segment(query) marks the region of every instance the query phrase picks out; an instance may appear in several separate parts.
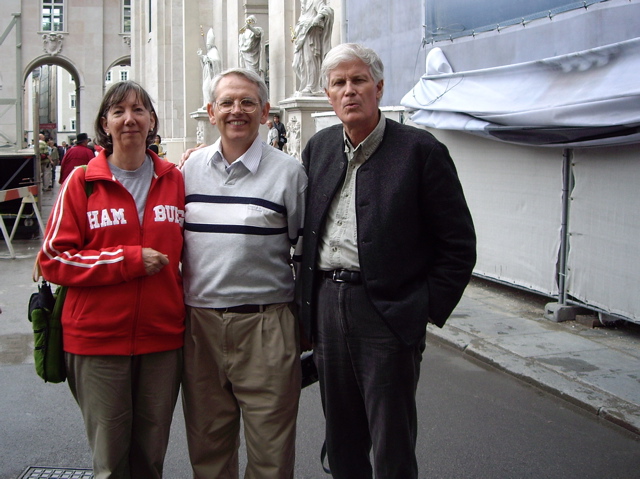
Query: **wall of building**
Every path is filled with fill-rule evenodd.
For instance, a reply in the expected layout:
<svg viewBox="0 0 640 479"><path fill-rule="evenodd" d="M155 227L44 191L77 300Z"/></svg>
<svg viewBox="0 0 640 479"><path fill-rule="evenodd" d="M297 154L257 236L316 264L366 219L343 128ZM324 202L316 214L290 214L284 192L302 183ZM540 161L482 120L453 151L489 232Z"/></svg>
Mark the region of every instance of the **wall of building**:
<svg viewBox="0 0 640 479"><path fill-rule="evenodd" d="M350 0L346 3L347 34L346 41L360 43L374 49L380 56L385 67L385 91L381 102L381 106L390 106L399 105L402 98L415 84L424 72L426 50L422 43L424 18L423 7L424 0L406 0L402 1L386 0L357 1Z"/></svg>
<svg viewBox="0 0 640 479"><path fill-rule="evenodd" d="M23 127L16 125L17 119L21 119L23 114L20 83L18 82L21 60L21 53L17 46L20 41L20 28L21 4L20 0L7 0L2 2L2 13L0 13L0 36L5 36L4 40L0 45L0 63L3 67L0 72L0 147L15 146L21 144L24 134Z"/></svg>
<svg viewBox="0 0 640 479"><path fill-rule="evenodd" d="M123 33L121 1L103 0L65 0L64 5L64 26L61 32L42 32L42 5L40 0L5 0L0 15L0 31L4 30L16 14L20 22L0 47L0 60L3 65L16 65L16 74L3 79L5 86L0 92L0 103L4 98L16 100L16 92L21 92L29 74L40 65L52 65L61 66L73 76L77 86L77 128L93 136L93 125L105 86L104 79L106 73L112 66L130 62L130 34ZM17 131L16 123L22 123L22 107L19 115L14 106L13 111L5 113L0 121L10 123ZM8 141L15 146L19 142L14 133ZM8 131L9 127L1 126L2 131ZM19 31L19 39L13 32Z"/></svg>

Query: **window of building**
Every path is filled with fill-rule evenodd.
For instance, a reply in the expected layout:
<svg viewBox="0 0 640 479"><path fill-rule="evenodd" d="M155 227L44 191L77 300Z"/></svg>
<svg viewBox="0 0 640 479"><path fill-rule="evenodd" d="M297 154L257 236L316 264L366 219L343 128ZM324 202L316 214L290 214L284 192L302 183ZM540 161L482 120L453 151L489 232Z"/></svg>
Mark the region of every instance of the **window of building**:
<svg viewBox="0 0 640 479"><path fill-rule="evenodd" d="M131 33L131 0L122 0L122 33Z"/></svg>
<svg viewBox="0 0 640 479"><path fill-rule="evenodd" d="M42 31L59 32L64 31L64 18L63 14L64 10L64 0L42 0Z"/></svg>
<svg viewBox="0 0 640 479"><path fill-rule="evenodd" d="M77 94L74 93L70 94L70 108L76 108L76 95Z"/></svg>
<svg viewBox="0 0 640 479"><path fill-rule="evenodd" d="M76 129L76 122L75 118L70 120L70 129L71 131L75 131Z"/></svg>
<svg viewBox="0 0 640 479"><path fill-rule="evenodd" d="M120 74L120 80L123 81L127 81L128 79L128 71L121 71Z"/></svg>
<svg viewBox="0 0 640 479"><path fill-rule="evenodd" d="M110 71L108 71L106 75L105 81L108 83L110 83L112 80L112 72Z"/></svg>

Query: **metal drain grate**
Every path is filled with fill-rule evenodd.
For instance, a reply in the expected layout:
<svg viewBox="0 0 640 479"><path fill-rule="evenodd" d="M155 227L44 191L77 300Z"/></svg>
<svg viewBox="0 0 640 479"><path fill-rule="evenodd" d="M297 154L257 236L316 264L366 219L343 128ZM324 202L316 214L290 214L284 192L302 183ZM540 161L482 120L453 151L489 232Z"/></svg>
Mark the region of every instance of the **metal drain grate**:
<svg viewBox="0 0 640 479"><path fill-rule="evenodd" d="M40 466L36 467L28 467L18 479L93 479L93 473L91 469L66 468L54 467L45 467Z"/></svg>

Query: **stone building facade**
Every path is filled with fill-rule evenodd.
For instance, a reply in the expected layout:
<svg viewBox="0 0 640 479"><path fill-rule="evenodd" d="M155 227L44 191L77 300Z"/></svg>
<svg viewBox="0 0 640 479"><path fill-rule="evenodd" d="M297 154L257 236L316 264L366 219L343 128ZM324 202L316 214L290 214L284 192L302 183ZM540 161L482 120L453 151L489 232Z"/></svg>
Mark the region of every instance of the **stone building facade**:
<svg viewBox="0 0 640 479"><path fill-rule="evenodd" d="M3 67L0 82L0 146L21 147L25 122L24 116L32 113L24 109L27 79L31 72L43 65L56 65L65 69L74 79L76 91L77 113L76 123L77 129L93 135L93 122L104 92L106 72L116 65L129 65L131 61L130 0L3 0L0 15L0 63Z"/></svg>
<svg viewBox="0 0 640 479"><path fill-rule="evenodd" d="M187 148L201 142L210 143L217 138L215 129L209 125L205 111L201 107L202 66L197 51L206 51L206 36L209 29L213 30L224 69L239 66L239 34L248 16L253 15L256 19L256 25L263 30L261 46L261 71L269 86L272 113L278 112L286 125L295 115L297 121L302 123L304 138L314 132L310 117L313 112L331 109L325 99L310 99L310 104L293 101L291 114L283 109L283 102L293 97L297 87L295 73L292 67L293 49L291 33L301 12L301 0L250 0L238 1L216 0L205 1L187 0L160 0L151 2L139 0L133 0L132 68L134 77L140 81L158 101L162 139L167 143L168 157L175 159ZM327 4L335 10L335 20L332 32L332 45L342 42L342 31L339 26L342 22L343 0L327 0ZM266 126L262 135L266 138Z"/></svg>
<svg viewBox="0 0 640 479"><path fill-rule="evenodd" d="M216 131L209 124L202 106L202 70L198 50L205 50L206 35L210 28L214 32L223 68L239 66L239 34L248 16L253 15L262 31L260 68L269 85L272 113L279 113L285 125L291 123L298 132L296 156L316 127L310 116L331 109L323 96L296 97L298 79L293 68L294 48L292 34L304 8L312 0L3 0L0 15L0 63L14 68L0 69L0 145L20 146L26 117L33 114L23 96L29 75L40 65L61 65L74 79L77 91L77 129L93 135L93 120L105 89L105 76L113 66L131 65L131 78L141 83L155 100L160 122L160 131L170 159L177 161L184 149L203 141L209 144L216 139ZM401 97L420 75L423 55L421 0L411 0L400 5L390 0L324 0L333 11L331 46L347 41L363 42L377 49L385 63L399 73L386 79L382 106L398 105ZM407 70L416 70L412 77Z"/></svg>

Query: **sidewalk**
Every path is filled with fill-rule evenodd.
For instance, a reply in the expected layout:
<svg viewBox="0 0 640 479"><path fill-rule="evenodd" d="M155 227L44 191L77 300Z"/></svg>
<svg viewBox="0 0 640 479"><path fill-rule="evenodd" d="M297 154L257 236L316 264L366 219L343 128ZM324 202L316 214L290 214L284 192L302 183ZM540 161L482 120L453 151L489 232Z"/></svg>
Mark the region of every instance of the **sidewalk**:
<svg viewBox="0 0 640 479"><path fill-rule="evenodd" d="M444 328L429 327L428 334L441 341L460 349L466 354L545 390L640 436L640 325L625 323L614 328L590 327L593 317L579 317L582 321L555 323L543 318L544 306L550 299L479 279L473 279L463 298ZM17 259L9 259L6 245L2 241L0 248L0 364L22 364L32 362L32 332L26 316L28 298L37 288L31 280L31 270L36 253L40 246L40 239L14 241ZM55 190L43 194L43 217L46 222L58 189L57 184Z"/></svg>
<svg viewBox="0 0 640 479"><path fill-rule="evenodd" d="M429 332L439 340L458 348L466 354L549 392L636 434L640 434L640 325L625 322L615 327L591 327L597 316L578 316L578 320L561 323L552 322L543 317L544 306L550 299L483 280L473 279L458 306L443 329L429 328Z"/></svg>

